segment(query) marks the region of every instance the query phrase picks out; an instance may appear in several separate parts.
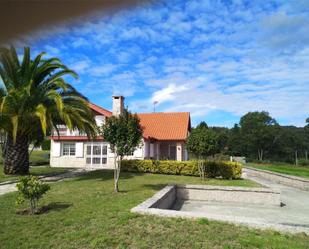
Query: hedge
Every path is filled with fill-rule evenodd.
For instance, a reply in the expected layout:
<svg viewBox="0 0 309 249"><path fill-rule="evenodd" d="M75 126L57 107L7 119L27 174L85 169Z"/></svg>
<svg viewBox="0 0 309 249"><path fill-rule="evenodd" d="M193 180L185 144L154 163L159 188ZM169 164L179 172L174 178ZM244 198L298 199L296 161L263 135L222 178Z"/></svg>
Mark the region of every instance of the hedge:
<svg viewBox="0 0 309 249"><path fill-rule="evenodd" d="M156 160L122 160L122 171L135 172L149 173L162 174L181 175L194 176L199 176L198 165L197 161L182 161ZM242 172L242 166L240 163L224 161L206 161L204 162L206 177L209 178L221 177L224 179L240 179Z"/></svg>

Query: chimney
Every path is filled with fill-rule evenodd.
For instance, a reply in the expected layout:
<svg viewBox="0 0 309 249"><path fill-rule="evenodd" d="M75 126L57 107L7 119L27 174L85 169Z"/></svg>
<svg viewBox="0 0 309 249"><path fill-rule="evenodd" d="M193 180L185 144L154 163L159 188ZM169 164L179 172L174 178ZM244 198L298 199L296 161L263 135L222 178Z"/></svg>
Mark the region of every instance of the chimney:
<svg viewBox="0 0 309 249"><path fill-rule="evenodd" d="M124 97L122 96L113 96L113 100L112 113L114 116L118 116L123 112L124 108Z"/></svg>

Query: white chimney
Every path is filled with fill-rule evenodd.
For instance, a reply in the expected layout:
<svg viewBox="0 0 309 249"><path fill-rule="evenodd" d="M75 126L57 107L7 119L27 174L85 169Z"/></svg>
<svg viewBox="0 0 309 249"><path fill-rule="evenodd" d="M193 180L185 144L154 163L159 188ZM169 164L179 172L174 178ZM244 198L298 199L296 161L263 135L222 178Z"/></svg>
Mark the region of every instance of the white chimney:
<svg viewBox="0 0 309 249"><path fill-rule="evenodd" d="M112 113L114 116L118 116L123 112L124 108L124 97L122 96L113 96L113 104Z"/></svg>

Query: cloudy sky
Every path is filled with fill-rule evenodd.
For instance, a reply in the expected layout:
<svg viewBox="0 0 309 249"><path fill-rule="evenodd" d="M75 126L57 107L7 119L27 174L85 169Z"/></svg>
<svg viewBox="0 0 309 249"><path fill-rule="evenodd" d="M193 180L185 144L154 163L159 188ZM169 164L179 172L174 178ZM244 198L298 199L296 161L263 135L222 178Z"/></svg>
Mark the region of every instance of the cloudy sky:
<svg viewBox="0 0 309 249"><path fill-rule="evenodd" d="M148 4L116 13L98 13L73 23L49 28L23 38L15 44L29 44L35 52L46 51L49 56L57 56L67 65L79 73L79 80L68 79L72 84L93 102L107 108L111 108L111 94L123 94L126 98L126 104L132 112L152 112L153 102L157 101L156 111L190 111L194 125L204 119L209 125L232 126L244 114L249 111L263 110L267 111L282 124L290 124L302 126L309 113L309 1L305 0L286 1L250 1L235 0L223 1L199 0L188 1L182 0L167 0Z"/></svg>

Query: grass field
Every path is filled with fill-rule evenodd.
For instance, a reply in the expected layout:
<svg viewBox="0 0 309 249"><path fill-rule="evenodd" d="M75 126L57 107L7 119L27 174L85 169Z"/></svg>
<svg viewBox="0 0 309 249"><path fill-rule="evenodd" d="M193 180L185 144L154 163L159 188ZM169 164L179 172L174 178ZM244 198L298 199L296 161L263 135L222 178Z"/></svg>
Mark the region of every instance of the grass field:
<svg viewBox="0 0 309 249"><path fill-rule="evenodd" d="M30 165L45 165L49 164L49 155L50 151L46 151L48 150L44 151L32 151L32 152L29 159ZM2 164L3 161L1 149L0 151L0 163Z"/></svg>
<svg viewBox="0 0 309 249"><path fill-rule="evenodd" d="M49 212L40 215L26 216L16 214L14 206L16 193L8 194L0 197L0 218L1 222L0 233L1 248L130 248L308 248L309 242L309 237L304 234L293 235L283 234L270 230L263 231L221 222L209 221L205 219L193 220L162 218L151 216L144 216L130 213L130 209L151 196L168 183L202 184L199 178L182 176L121 173L120 186L121 193L113 194L113 176L111 171L95 171L71 180L52 184L51 190L40 204L50 207ZM227 185L256 186L254 182L243 180L213 180L204 182L208 184Z"/></svg>
<svg viewBox="0 0 309 249"><path fill-rule="evenodd" d="M309 178L309 167L302 167L293 165L283 164L275 163L277 164L265 164L248 163L246 166L264 170L267 170L279 173L297 176L302 177Z"/></svg>
<svg viewBox="0 0 309 249"><path fill-rule="evenodd" d="M39 166L30 166L30 174L35 175L46 175L58 173L63 173L68 171L68 169L66 168L51 168L49 165L49 151L34 151L31 153L30 160L30 165L41 165ZM4 182L5 181L18 179L18 176L4 175L3 170L2 158L0 158L0 182Z"/></svg>

